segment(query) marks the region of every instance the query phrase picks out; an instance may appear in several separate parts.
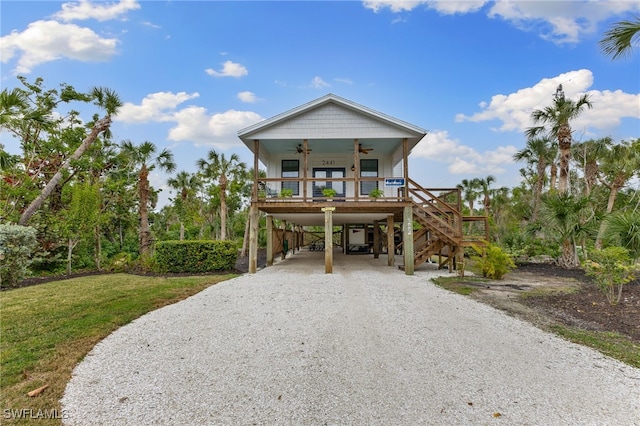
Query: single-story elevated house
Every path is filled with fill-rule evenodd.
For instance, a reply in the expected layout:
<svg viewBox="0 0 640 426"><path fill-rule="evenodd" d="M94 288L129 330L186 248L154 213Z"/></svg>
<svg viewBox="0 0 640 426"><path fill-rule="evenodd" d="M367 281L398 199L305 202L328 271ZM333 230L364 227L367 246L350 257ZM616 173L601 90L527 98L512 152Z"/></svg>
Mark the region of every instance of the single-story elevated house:
<svg viewBox="0 0 640 426"><path fill-rule="evenodd" d="M346 254L365 253L377 256L386 251L389 266L394 266L396 253L402 253L404 273L413 274L415 267L437 255L447 257L439 266L448 262L450 269L455 266L454 260L461 255L464 247L488 240L486 216L463 216L460 189L456 188L433 189L412 180L409 173L408 158L412 150L427 134L426 130L332 94L322 97L239 131L238 136L254 155L254 178L249 221L249 273L256 273L257 261L259 211L267 215L267 265L273 264L273 254L280 248L298 249L306 244L311 248L325 250L325 273L332 273L334 231L339 226L339 243ZM324 228L324 236L320 241L302 238L311 226ZM259 161L266 165L266 177L259 177ZM284 230L274 230L273 218L280 220Z"/></svg>

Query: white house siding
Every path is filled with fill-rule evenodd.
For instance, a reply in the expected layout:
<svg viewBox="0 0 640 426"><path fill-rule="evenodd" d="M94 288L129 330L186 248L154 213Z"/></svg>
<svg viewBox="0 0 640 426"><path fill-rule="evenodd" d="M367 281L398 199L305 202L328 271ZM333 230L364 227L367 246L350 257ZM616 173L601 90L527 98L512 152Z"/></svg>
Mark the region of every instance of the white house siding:
<svg viewBox="0 0 640 426"><path fill-rule="evenodd" d="M350 139L363 138L397 138L412 137L416 136L398 127L391 126L372 117L365 116L361 112L357 112L336 104L329 103L297 116L292 117L281 123L275 124L252 135L256 139L299 139L346 138Z"/></svg>

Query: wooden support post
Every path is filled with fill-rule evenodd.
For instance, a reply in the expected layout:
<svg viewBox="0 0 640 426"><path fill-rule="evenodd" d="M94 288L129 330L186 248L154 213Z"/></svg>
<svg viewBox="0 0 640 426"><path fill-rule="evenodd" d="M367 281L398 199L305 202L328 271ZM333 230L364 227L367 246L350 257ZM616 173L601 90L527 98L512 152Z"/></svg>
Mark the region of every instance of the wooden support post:
<svg viewBox="0 0 640 426"><path fill-rule="evenodd" d="M274 256L273 245L274 241L273 236L273 217L270 215L266 215L266 237L267 241L266 254L266 266L272 266L274 261Z"/></svg>
<svg viewBox="0 0 640 426"><path fill-rule="evenodd" d="M403 201L409 201L409 183L408 160L409 151L408 146L408 139L404 137L402 146L403 148L403 170L405 182L405 185L403 189Z"/></svg>
<svg viewBox="0 0 640 426"><path fill-rule="evenodd" d="M388 258L388 266L395 266L395 240L394 236L395 232L394 226L394 216L390 214L387 218L387 236Z"/></svg>
<svg viewBox="0 0 640 426"><path fill-rule="evenodd" d="M380 246L380 228L378 220L374 221L373 234L373 249L374 259L378 259L379 258Z"/></svg>
<svg viewBox="0 0 640 426"><path fill-rule="evenodd" d="M359 144L359 140L354 138L354 197L357 202L360 194L360 175Z"/></svg>
<svg viewBox="0 0 640 426"><path fill-rule="evenodd" d="M464 277L465 270L464 257L464 251L462 247L458 246L457 248L456 255L456 271L458 275L459 276Z"/></svg>
<svg viewBox="0 0 640 426"><path fill-rule="evenodd" d="M324 220L325 224L325 273L329 274L332 273L333 265L333 221L332 214L336 207L326 207L321 209L325 214Z"/></svg>
<svg viewBox="0 0 640 426"><path fill-rule="evenodd" d="M341 240L342 248L342 253L345 254L347 253L347 229L347 224L343 224L342 229L342 236Z"/></svg>
<svg viewBox="0 0 640 426"><path fill-rule="evenodd" d="M282 240L282 255L281 259L284 260L286 257L288 249L287 234L287 222L284 220L282 220L282 229L283 233Z"/></svg>
<svg viewBox="0 0 640 426"><path fill-rule="evenodd" d="M403 215L403 244L405 275L414 275L414 264L415 260L414 255L413 226L413 213L411 205L404 208Z"/></svg>
<svg viewBox="0 0 640 426"><path fill-rule="evenodd" d="M250 222L249 237L249 261L248 272L252 274L257 272L257 262L258 240L258 233L259 221L258 208L253 203L250 208L249 218Z"/></svg>
<svg viewBox="0 0 640 426"><path fill-rule="evenodd" d="M259 171L258 167L259 163L259 153L260 145L259 140L254 140L254 150L253 148L254 156L254 176L252 190L252 201L257 202L258 200L258 181Z"/></svg>
<svg viewBox="0 0 640 426"><path fill-rule="evenodd" d="M350 243L349 240L350 227L348 223L344 225L345 229L345 234L344 241L345 239L344 246L344 250L345 254L348 254L349 252L348 248Z"/></svg>
<svg viewBox="0 0 640 426"><path fill-rule="evenodd" d="M296 250L296 226L293 222L291 226L292 231L291 236L291 247L292 254L295 254Z"/></svg>
<svg viewBox="0 0 640 426"><path fill-rule="evenodd" d="M304 202L310 201L307 199L308 193L307 187L308 169L308 140L304 138L303 143L303 192L302 190L303 198Z"/></svg>

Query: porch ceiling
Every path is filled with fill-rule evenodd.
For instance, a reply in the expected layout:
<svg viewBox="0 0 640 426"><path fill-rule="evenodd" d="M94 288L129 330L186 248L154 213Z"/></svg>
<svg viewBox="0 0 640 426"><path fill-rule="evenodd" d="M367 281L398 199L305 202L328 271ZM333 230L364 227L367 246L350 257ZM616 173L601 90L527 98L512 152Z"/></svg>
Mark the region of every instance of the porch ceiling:
<svg viewBox="0 0 640 426"><path fill-rule="evenodd" d="M354 141L351 139L308 139L307 146L310 151L308 155L311 160L315 156L322 156L338 154L353 154ZM303 155L297 151L297 146L302 144L302 140L298 139L293 140L289 139L260 140L260 158L268 158L274 155ZM402 138L384 138L380 139L368 138L360 138L359 142L363 148L372 148L371 154L378 156L389 156L401 148ZM365 158L369 154L360 153L359 155Z"/></svg>
<svg viewBox="0 0 640 426"><path fill-rule="evenodd" d="M259 203L258 209L278 219L304 226L324 226L324 217L323 207L335 207L332 217L334 225L372 223L376 221L386 221L388 216L394 216L394 221L401 222L403 218L403 208L411 203L397 202L373 202L355 203L351 202L341 203L296 203L284 202L282 203Z"/></svg>
<svg viewBox="0 0 640 426"><path fill-rule="evenodd" d="M334 213L332 216L334 226L341 226L345 224L369 224L375 221L386 221L387 216L392 213L387 214L381 213L362 213L358 214L348 213ZM297 225L306 226L324 226L324 213L292 213L286 214L272 214L273 217L280 220L285 220L289 223L293 223Z"/></svg>

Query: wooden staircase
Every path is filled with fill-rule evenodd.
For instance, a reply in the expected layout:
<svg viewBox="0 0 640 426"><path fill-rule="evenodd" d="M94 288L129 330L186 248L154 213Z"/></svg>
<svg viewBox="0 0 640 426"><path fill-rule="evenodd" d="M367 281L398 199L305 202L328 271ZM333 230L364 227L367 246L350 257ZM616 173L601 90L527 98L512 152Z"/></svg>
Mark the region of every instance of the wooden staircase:
<svg viewBox="0 0 640 426"><path fill-rule="evenodd" d="M409 179L408 189L412 204L413 220L422 226L413 233L414 245L414 267L426 262L434 255L443 253L444 249L451 268L454 264L450 261L457 255L461 254L463 249L474 244L484 244L488 239L487 217L483 216L463 216L461 212L461 197L459 188L441 191L438 196ZM470 222L482 222L485 226L463 226ZM476 230L475 234L465 234L464 230Z"/></svg>

